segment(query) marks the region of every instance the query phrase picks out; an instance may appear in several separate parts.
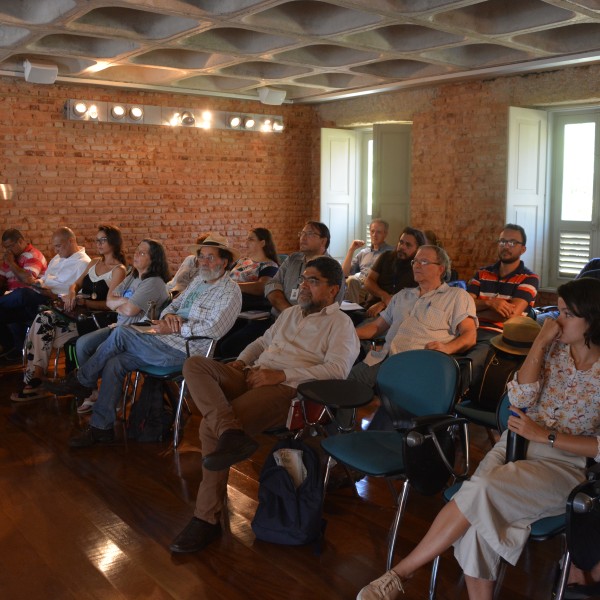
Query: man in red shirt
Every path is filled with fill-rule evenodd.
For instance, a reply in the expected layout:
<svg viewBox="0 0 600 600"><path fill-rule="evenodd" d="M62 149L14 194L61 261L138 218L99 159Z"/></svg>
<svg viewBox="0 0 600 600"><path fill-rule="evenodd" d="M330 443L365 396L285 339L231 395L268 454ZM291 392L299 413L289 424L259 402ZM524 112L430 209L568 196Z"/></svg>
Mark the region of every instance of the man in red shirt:
<svg viewBox="0 0 600 600"><path fill-rule="evenodd" d="M4 253L0 268L0 294L30 285L44 273L47 267L47 261L43 254L30 243L26 242L20 231L16 229L7 229L2 236L2 246Z"/></svg>

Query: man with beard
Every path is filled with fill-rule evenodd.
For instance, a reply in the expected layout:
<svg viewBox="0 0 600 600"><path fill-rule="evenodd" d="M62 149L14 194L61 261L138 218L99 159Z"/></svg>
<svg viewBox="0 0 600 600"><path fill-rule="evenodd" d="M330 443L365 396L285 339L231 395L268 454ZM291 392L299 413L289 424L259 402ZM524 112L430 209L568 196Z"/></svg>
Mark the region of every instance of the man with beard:
<svg viewBox="0 0 600 600"><path fill-rule="evenodd" d="M389 305L393 295L405 288L415 287L416 283L413 277L411 262L420 246L426 244L426 238L420 230L410 227L406 227L401 234L396 250L387 251L379 257L371 268L365 282L365 288L370 294L367 303L367 315L374 318Z"/></svg>
<svg viewBox="0 0 600 600"><path fill-rule="evenodd" d="M524 266L523 262L520 258L526 250L526 233L521 226L514 224L506 224L500 234L498 241L498 261L492 265L480 268L468 283L467 290L475 301L479 326L477 332L477 344L467 355L472 361L473 372L471 386L471 394L478 394L486 358L490 347L491 338L502 332L504 322L511 317L522 315L529 307L533 307L539 285L539 277Z"/></svg>
<svg viewBox="0 0 600 600"><path fill-rule="evenodd" d="M58 382L45 382L44 387L59 395L73 394L85 398L96 388L98 377L103 377L98 397L94 405L89 429L69 440L70 447L82 447L114 441L115 408L121 396L123 380L127 373L148 364L164 367L177 367L182 365L186 358L186 336L205 336L211 338L220 338L231 328L240 311L242 299L239 286L227 275L227 270L238 257L238 253L228 246L227 238L211 232L203 241L198 256L200 267L198 274L185 291L164 309L159 320L153 321L148 333L141 333L128 326L117 327L105 342L100 345L92 357L78 370L71 373L66 380ZM194 352L205 352L209 341L203 340L193 344Z"/></svg>
<svg viewBox="0 0 600 600"><path fill-rule="evenodd" d="M301 382L317 379L343 379L347 376L359 350L359 343L351 320L343 313L335 300L343 280L343 272L338 262L331 257L321 256L308 261L297 281L297 304L284 310L264 335L247 346L236 361L226 364L201 357L192 357L186 361L183 372L192 397L203 417L200 428L203 457L203 470L193 518L169 547L173 553L198 552L221 535L220 517L225 505L229 467L253 454L259 444L252 437L268 428L284 426L292 398L296 397L296 388Z"/></svg>

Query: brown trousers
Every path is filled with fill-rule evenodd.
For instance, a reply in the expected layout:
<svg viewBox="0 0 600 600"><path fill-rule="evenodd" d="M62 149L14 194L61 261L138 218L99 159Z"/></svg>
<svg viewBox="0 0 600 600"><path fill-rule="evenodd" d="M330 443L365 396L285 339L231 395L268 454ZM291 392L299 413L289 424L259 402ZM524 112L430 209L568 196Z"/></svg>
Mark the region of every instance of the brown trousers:
<svg viewBox="0 0 600 600"><path fill-rule="evenodd" d="M268 428L285 425L291 400L296 396L296 388L281 384L250 389L247 385L243 372L226 364L198 356L189 359L184 364L183 373L193 400L203 417L200 425L199 432L203 455L210 454L215 450L219 436L228 429L242 429L251 436L260 433ZM218 522L225 502L229 469L221 471L210 471L202 468L202 480L199 487L194 515L198 518L214 524Z"/></svg>

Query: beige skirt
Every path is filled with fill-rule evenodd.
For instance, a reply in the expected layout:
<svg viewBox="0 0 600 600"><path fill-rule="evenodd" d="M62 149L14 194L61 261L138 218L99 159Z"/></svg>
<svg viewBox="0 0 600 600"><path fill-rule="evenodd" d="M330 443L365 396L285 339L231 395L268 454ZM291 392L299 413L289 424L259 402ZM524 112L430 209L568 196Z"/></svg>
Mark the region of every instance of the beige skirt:
<svg viewBox="0 0 600 600"><path fill-rule="evenodd" d="M547 444L529 442L526 460L505 464L506 431L500 440L485 457L471 479L465 482L453 499L461 512L472 526L454 545L455 557L466 575L489 580L496 580L501 557L515 566L529 536L531 523L541 518L559 515L565 511L567 497L574 487L585 480L585 458L562 451Z"/></svg>

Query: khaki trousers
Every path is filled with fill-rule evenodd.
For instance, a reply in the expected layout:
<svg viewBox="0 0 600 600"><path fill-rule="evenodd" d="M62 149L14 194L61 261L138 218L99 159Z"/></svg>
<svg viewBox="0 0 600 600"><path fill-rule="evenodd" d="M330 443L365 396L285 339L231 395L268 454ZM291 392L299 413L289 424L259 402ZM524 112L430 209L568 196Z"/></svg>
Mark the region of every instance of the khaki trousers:
<svg viewBox="0 0 600 600"><path fill-rule="evenodd" d="M202 357L192 357L185 362L183 372L188 387L193 400L203 417L200 425L199 432L203 455L211 454L216 448L219 436L228 429L242 429L249 435L255 435L271 427L284 426L291 401L296 395L296 388L281 384L250 389L247 385L244 372L225 364ZM221 471L210 471L203 468L202 479L198 491L194 516L214 524L218 522L225 502L229 469Z"/></svg>

